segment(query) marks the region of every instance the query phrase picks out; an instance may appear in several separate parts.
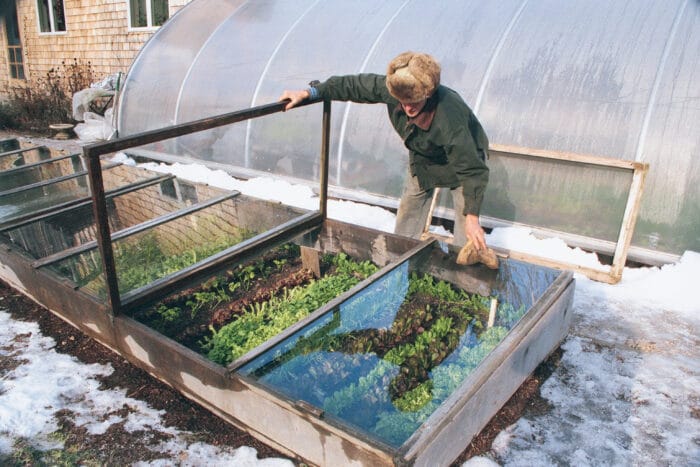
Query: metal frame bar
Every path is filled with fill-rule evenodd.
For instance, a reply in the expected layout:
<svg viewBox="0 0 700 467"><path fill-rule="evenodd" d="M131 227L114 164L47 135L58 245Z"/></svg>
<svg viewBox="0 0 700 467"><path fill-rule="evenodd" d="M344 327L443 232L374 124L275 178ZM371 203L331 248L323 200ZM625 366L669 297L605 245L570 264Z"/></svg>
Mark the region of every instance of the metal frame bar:
<svg viewBox="0 0 700 467"><path fill-rule="evenodd" d="M119 290L104 189L99 157L103 155L172 138L219 127L285 111L288 100L273 103L171 126L113 140L89 145L83 147L83 154L87 164L93 203L94 218L97 226L97 237L96 242L101 254L107 292L108 305L112 315L120 313L123 305ZM131 306L141 301L147 301L149 296L157 293L165 287L173 287L192 277L201 275L218 266L220 262L235 259L237 250L232 253L226 250L199 265L182 270L180 274L160 282L156 281L146 288L125 295L123 303ZM304 216L296 229L309 228L308 223L321 224L325 218L327 201L328 159L330 135L330 101L325 101L323 108L323 132L321 152L322 168L321 180L322 184L320 199L320 214L317 218ZM302 107L320 102L320 100L306 100L296 107ZM270 234L257 247L265 246L265 240L269 242L275 241L275 235Z"/></svg>
<svg viewBox="0 0 700 467"><path fill-rule="evenodd" d="M75 173L38 182L31 184L18 187L8 190L0 192L0 197L12 195L33 189L65 181L83 176L88 174L88 171L75 172ZM123 164L121 163L109 162L104 165L103 169L106 170Z"/></svg>
<svg viewBox="0 0 700 467"><path fill-rule="evenodd" d="M111 242L123 239L149 229L166 223L212 206L239 195L241 192L235 191L233 192L224 194L206 201L189 206L183 209L166 214L118 231L111 235ZM37 268L47 266L59 261L75 256L98 247L97 241L93 240L77 246L62 251L33 262L32 267Z"/></svg>
<svg viewBox="0 0 700 467"><path fill-rule="evenodd" d="M24 215L9 219L0 223L0 233L18 228L28 224L36 222L86 206L92 204L92 196L86 196L62 203ZM111 198L119 196L171 179L176 178L171 173L150 178L139 182L135 182L106 192L106 198Z"/></svg>
<svg viewBox="0 0 700 467"><path fill-rule="evenodd" d="M320 199L320 208L323 221L327 218L328 179L329 167L330 130L331 128L331 101L326 99L323 103L322 130L321 157L320 191L319 193Z"/></svg>
<svg viewBox="0 0 700 467"><path fill-rule="evenodd" d="M23 152L29 152L29 151L45 149L49 151L47 147L45 146L30 146L32 147L25 148L21 148L4 152L0 153L0 157L2 157L19 154Z"/></svg>
<svg viewBox="0 0 700 467"><path fill-rule="evenodd" d="M69 154L47 159L32 163L23 165L0 171L0 177L8 174L13 174L20 171L29 169L46 164L55 162L74 157L80 157L80 154L76 153L74 154Z"/></svg>

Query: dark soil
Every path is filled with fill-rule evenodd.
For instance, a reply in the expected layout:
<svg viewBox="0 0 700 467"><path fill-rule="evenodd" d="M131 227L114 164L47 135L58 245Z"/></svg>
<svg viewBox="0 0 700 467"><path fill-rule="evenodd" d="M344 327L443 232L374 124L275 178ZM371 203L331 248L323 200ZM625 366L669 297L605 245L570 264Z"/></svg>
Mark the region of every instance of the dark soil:
<svg viewBox="0 0 700 467"><path fill-rule="evenodd" d="M128 396L145 402L151 407L165 412L163 418L164 424L193 433L199 441L213 445L234 447L247 446L255 448L260 458L286 456L226 422L119 356L0 281L0 307L8 310L14 319L38 323L42 334L52 337L56 342L56 351L72 355L82 362L108 364L115 369L109 376L100 378L103 389L125 388ZM90 456L82 456L80 464L89 459L103 465L126 465L141 460L147 460L148 453L147 449L137 449L145 443L143 433L130 433L116 425L102 435L94 436L75 426L71 420L70 413L56 413L66 440L64 449L76 452L89 452ZM549 409L547 403L539 395L539 388L557 366L562 352L558 349L550 358L541 364L483 430L477 435L453 464L457 466L473 456L487 453L497 434L524 415L544 413Z"/></svg>

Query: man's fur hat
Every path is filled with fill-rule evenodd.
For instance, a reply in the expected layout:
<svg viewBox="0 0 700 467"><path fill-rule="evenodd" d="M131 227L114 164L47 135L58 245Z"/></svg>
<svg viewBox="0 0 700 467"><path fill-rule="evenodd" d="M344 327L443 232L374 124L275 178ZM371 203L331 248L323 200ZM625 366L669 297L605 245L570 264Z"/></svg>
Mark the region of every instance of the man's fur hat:
<svg viewBox="0 0 700 467"><path fill-rule="evenodd" d="M402 102L417 102L430 97L440 84L440 76L441 68L438 62L431 56L427 54L407 51L397 56L389 63L386 76L386 84L391 95Z"/></svg>

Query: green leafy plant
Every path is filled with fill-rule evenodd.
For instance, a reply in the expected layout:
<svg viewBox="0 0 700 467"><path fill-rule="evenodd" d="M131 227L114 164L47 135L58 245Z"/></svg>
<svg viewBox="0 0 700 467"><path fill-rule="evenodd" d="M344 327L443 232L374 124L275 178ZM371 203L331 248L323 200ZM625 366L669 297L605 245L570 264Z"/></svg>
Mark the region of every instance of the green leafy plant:
<svg viewBox="0 0 700 467"><path fill-rule="evenodd" d="M262 303L255 303L234 321L218 330L212 329L212 336L206 340L205 345L210 359L222 365L226 365L255 347L270 339L340 294L348 290L370 274L375 273L378 268L369 261L358 263L353 261L344 254L339 254L331 260L335 268L335 272L311 283L305 287L298 287L285 291L283 295Z"/></svg>
<svg viewBox="0 0 700 467"><path fill-rule="evenodd" d="M251 237L253 233L241 228L236 234L228 234L175 254L166 251L162 248L158 235L152 231L133 239L113 244L119 289L123 293L146 285L156 280L181 270L228 247ZM80 287L87 287L99 296L104 297L106 292L99 253L95 250L86 254L69 259L55 266L60 273L75 280Z"/></svg>
<svg viewBox="0 0 700 467"><path fill-rule="evenodd" d="M205 281L201 284L181 291L168 297L155 305L135 312L134 316L154 329L166 335L173 337L187 330L201 313L206 315L202 318L208 322L212 313L220 304L229 302L241 291L245 292L257 280L261 280L277 269L276 264L284 265L285 261L272 261L272 265L264 258L260 258L250 263L239 265ZM273 250L270 254L273 258L278 256L282 258L298 255L298 249L296 250L284 246ZM192 260L197 256L194 254L189 256ZM196 331L199 323L192 329ZM189 252L182 252L186 257Z"/></svg>

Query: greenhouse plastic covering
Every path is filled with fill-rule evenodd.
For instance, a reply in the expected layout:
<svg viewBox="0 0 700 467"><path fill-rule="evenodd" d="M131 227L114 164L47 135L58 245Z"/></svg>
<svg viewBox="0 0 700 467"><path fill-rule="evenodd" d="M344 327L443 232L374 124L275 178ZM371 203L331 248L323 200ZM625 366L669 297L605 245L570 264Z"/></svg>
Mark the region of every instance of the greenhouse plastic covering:
<svg viewBox="0 0 700 467"><path fill-rule="evenodd" d="M459 91L481 120L492 144L594 155L650 164L633 246L680 255L684 250L700 250L700 65L700 2L689 0L604 1L507 0L496 2L461 0L435 2L402 0L337 2L317 0L194 0L171 18L145 45L128 72L118 110L118 132L122 136L276 101L284 89L304 89L309 81L334 75L364 72L384 73L388 60L407 49L432 53L442 63L442 83ZM587 227L598 216L585 202L591 196L624 201L624 182L601 190L587 188L597 173L571 166L563 177L560 167L547 168L525 161L514 164L493 156L491 180L482 215L614 240L620 225L619 216L597 234ZM301 180L315 179L320 143L320 106L309 106L271 117L183 138L169 152L224 166L294 177ZM400 195L407 164L406 150L390 125L384 105L333 103L330 186L362 195L378 195L394 202ZM570 198L573 213L564 226L551 219L551 201ZM533 197L511 185L514 180L528 180L532 187L548 184L547 197Z"/></svg>

